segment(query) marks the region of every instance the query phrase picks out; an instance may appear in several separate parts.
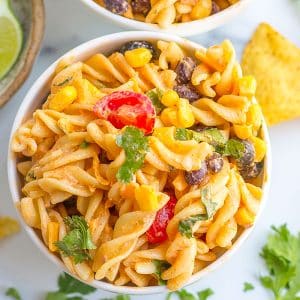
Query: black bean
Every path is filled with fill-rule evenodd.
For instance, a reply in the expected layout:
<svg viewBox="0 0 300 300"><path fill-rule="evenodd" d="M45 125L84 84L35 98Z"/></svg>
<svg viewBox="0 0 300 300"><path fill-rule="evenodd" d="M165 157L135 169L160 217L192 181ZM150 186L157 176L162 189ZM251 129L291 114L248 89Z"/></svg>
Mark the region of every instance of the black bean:
<svg viewBox="0 0 300 300"><path fill-rule="evenodd" d="M183 98L187 99L191 102L193 102L197 100L201 97L197 90L191 85L189 84L179 84L175 86L174 89L178 94L181 98Z"/></svg>
<svg viewBox="0 0 300 300"><path fill-rule="evenodd" d="M211 15L218 13L221 9L220 8L216 2L214 1L212 1L212 8Z"/></svg>
<svg viewBox="0 0 300 300"><path fill-rule="evenodd" d="M124 14L128 9L129 7L128 1L126 0L104 0L105 7L110 11L113 13L120 15Z"/></svg>
<svg viewBox="0 0 300 300"><path fill-rule="evenodd" d="M120 52L124 54L127 51L133 50L139 48L145 48L150 50L153 56L154 57L158 56L157 55L156 51L154 47L151 42L145 41L131 41L126 43L119 49L119 53Z"/></svg>
<svg viewBox="0 0 300 300"><path fill-rule="evenodd" d="M133 13L147 15L151 8L151 5L150 0L132 0L131 3L131 5Z"/></svg>
<svg viewBox="0 0 300 300"><path fill-rule="evenodd" d="M200 184L204 181L206 177L208 172L206 162L202 162L201 168L198 170L187 172L186 170L185 174L185 178L186 182L190 185L196 185Z"/></svg>
<svg viewBox="0 0 300 300"><path fill-rule="evenodd" d="M245 180L254 178L258 177L261 172L263 169L263 162L258 162L260 163L253 163L252 165L248 166L244 166L244 168L240 169L240 173Z"/></svg>
<svg viewBox="0 0 300 300"><path fill-rule="evenodd" d="M177 65L175 71L177 73L176 82L180 84L184 84L188 83L191 79L193 71L196 65L196 64L193 58L189 57L184 57Z"/></svg>
<svg viewBox="0 0 300 300"><path fill-rule="evenodd" d="M247 140L240 140L244 145L244 152L242 156L242 157L237 160L237 164L240 169L242 169L253 164L255 155L255 150L253 145L252 142L251 142Z"/></svg>
<svg viewBox="0 0 300 300"><path fill-rule="evenodd" d="M221 154L214 152L216 153L214 153L206 159L207 165L209 170L213 172L213 173L217 173L220 172L224 164L224 161Z"/></svg>

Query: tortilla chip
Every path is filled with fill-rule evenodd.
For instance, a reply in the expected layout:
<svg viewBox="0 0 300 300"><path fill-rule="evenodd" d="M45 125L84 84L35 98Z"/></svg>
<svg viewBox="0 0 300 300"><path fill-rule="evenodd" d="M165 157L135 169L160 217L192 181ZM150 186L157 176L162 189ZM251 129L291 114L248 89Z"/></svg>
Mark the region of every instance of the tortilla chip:
<svg viewBox="0 0 300 300"><path fill-rule="evenodd" d="M276 31L268 24L262 23L258 27L251 39L244 50L242 61L243 73L253 75L257 81L257 91L256 95L258 100L261 105L264 115L268 124L271 125L284 121L293 119L300 116L300 49Z"/></svg>
<svg viewBox="0 0 300 300"><path fill-rule="evenodd" d="M9 217L0 217L0 239L1 239L16 233L20 231L20 227L17 221Z"/></svg>

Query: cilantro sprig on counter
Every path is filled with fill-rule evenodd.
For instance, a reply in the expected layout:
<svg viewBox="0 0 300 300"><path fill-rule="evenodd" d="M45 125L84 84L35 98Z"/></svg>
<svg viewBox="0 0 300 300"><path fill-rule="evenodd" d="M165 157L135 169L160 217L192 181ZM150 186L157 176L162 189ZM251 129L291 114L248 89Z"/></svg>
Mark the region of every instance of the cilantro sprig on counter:
<svg viewBox="0 0 300 300"><path fill-rule="evenodd" d="M85 261L90 259L90 254L89 256L88 250L97 248L92 241L88 225L83 217L74 215L75 216L63 218L65 223L69 229L69 231L64 238L60 241L56 242L56 245L63 255L67 256L71 256L74 258L75 264Z"/></svg>
<svg viewBox="0 0 300 300"><path fill-rule="evenodd" d="M170 300L173 299L173 295L176 295L178 299L183 300L207 300L210 296L214 294L214 292L209 288L206 289L201 291L197 293L197 296L189 292L184 289L181 289L181 290L169 293L166 299L166 300Z"/></svg>
<svg viewBox="0 0 300 300"><path fill-rule="evenodd" d="M244 150L244 144L240 141L236 139L230 139L226 142L225 138L219 129L215 128L211 128L205 129L199 132L193 130L182 128L177 128L175 134L175 139L183 141L192 140L192 139L198 142L206 142L210 144L215 147L215 151L225 156L231 156L237 159L242 157Z"/></svg>
<svg viewBox="0 0 300 300"><path fill-rule="evenodd" d="M143 165L146 154L149 148L148 141L147 137L145 137L143 131L135 127L131 126L126 126L126 127L123 133L117 136L116 142L118 146L124 148L126 158L125 161L119 169L116 176L118 180L122 182L127 183L131 181L135 172Z"/></svg>
<svg viewBox="0 0 300 300"><path fill-rule="evenodd" d="M22 300L22 299L19 292L16 288L12 287L11 287L7 289L5 293L5 295L11 298L12 299L18 300Z"/></svg>
<svg viewBox="0 0 300 300"><path fill-rule="evenodd" d="M254 290L254 286L250 283L249 282L245 282L244 285L243 291L246 292L253 290Z"/></svg>
<svg viewBox="0 0 300 300"><path fill-rule="evenodd" d="M286 225L283 225L278 228L272 226L273 232L268 238L267 244L263 248L261 255L266 264L269 274L259 278L264 287L272 291L276 300L300 300L300 232L297 237L289 231Z"/></svg>

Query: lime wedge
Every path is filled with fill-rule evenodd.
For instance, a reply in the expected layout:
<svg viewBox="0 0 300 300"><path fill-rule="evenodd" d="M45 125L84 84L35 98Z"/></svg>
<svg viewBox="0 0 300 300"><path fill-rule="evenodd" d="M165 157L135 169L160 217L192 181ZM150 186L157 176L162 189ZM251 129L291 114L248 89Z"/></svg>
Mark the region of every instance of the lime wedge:
<svg viewBox="0 0 300 300"><path fill-rule="evenodd" d="M4 77L11 68L17 59L22 47L22 30L20 25L18 21L12 12L9 5L9 0L0 0L0 80Z"/></svg>

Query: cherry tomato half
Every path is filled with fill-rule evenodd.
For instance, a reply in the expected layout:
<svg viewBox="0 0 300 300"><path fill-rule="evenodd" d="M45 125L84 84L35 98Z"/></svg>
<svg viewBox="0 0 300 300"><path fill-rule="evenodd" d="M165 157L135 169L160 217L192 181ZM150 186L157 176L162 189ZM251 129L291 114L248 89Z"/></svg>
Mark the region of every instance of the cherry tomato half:
<svg viewBox="0 0 300 300"><path fill-rule="evenodd" d="M118 91L106 96L105 96L95 104L94 108L94 112L99 118L108 120L117 128L122 128L127 125L135 126L143 130L147 134L151 133L153 129L155 121L155 109L150 99L146 95L134 92L128 91Z"/></svg>
<svg viewBox="0 0 300 300"><path fill-rule="evenodd" d="M156 215L156 217L154 221L151 226L146 233L147 238L149 243L161 243L165 241L168 237L166 231L166 229L170 219L174 216L174 211L177 200L175 196L172 192L165 192L170 196L170 200L166 203L166 205L159 210Z"/></svg>

